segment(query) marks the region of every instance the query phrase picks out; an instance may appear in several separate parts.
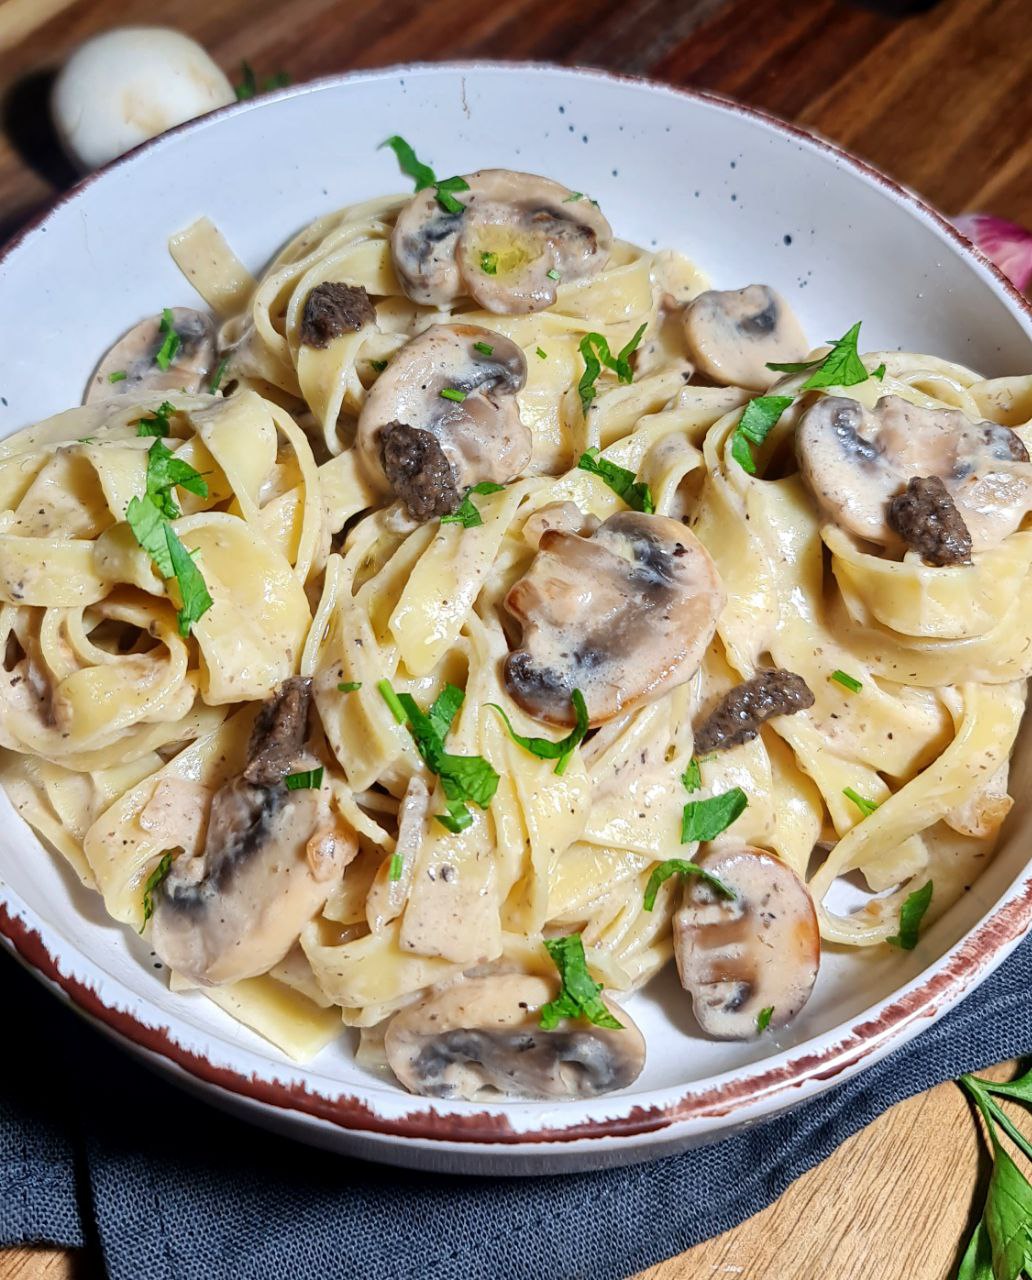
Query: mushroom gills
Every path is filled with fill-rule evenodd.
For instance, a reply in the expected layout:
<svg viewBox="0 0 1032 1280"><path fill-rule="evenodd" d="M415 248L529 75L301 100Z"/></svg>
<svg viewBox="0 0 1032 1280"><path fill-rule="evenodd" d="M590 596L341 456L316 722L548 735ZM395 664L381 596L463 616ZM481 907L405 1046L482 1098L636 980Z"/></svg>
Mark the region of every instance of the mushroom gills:
<svg viewBox="0 0 1032 1280"><path fill-rule="evenodd" d="M739 386L754 390L765 390L778 375L767 368L767 363L801 362L809 352L809 345L793 312L783 298L767 285L754 284L738 290L704 292L689 303L684 314L684 331L689 356L701 374L720 385Z"/></svg>
<svg viewBox="0 0 1032 1280"><path fill-rule="evenodd" d="M134 326L104 355L91 378L84 399L87 404L114 397L136 398L162 391L198 392L214 367L216 352L215 324L210 316L192 308L171 308L172 326L179 339L179 344L166 370L156 364L156 358L168 336L161 328L162 316L151 317Z"/></svg>
<svg viewBox="0 0 1032 1280"><path fill-rule="evenodd" d="M606 266L612 246L612 229L593 201L547 178L508 170L482 170L466 176L467 189L456 196L464 209L451 213L442 212L433 187L417 193L398 215L391 242L394 265L404 292L417 303L444 308L466 294L491 313L526 314L553 305L558 284L594 275Z"/></svg>
<svg viewBox="0 0 1032 1280"><path fill-rule="evenodd" d="M388 1062L403 1086L413 1093L431 1097L475 1099L500 1094L536 1098L590 1097L629 1086L645 1064L644 1038L624 1010L606 999L606 1004L623 1025L621 1030L566 1020L554 1031L544 1031L538 1024L539 1009L557 994L557 982L536 975L497 973L456 982L396 1014L386 1029L385 1046Z"/></svg>
<svg viewBox="0 0 1032 1280"><path fill-rule="evenodd" d="M691 996L695 1015L703 1030L719 1039L747 1039L759 1034L758 1017L770 1007L770 1027L785 1026L800 1012L811 994L820 963L820 936L815 908L804 882L785 864L768 852L749 846L711 850L694 861L734 891L734 900L723 899L701 879L686 879L683 903L674 916L674 954L682 985Z"/></svg>
<svg viewBox="0 0 1032 1280"><path fill-rule="evenodd" d="M204 847L198 857L177 857L167 878L155 889L152 941L157 955L174 971L203 985L219 985L262 974L283 959L307 922L324 903L332 887L357 852L357 839L331 817L325 787L289 790L283 778L318 764L305 748L311 681L293 677L264 705L255 722L244 770L219 788L212 801Z"/></svg>
<svg viewBox="0 0 1032 1280"><path fill-rule="evenodd" d="M536 718L559 725L573 724L572 692L578 688L584 696L592 724L600 724L635 703L657 697L694 675L712 638L726 596L715 566L703 546L680 522L660 516L625 511L611 516L587 537L550 528L540 535L537 554L528 572L508 591L505 608L523 627L522 645L507 656L504 671L508 691L521 707Z"/></svg>
<svg viewBox="0 0 1032 1280"><path fill-rule="evenodd" d="M872 410L845 396L820 396L801 418L796 437L796 450L801 474L826 518L858 537L896 554L913 547L932 564L963 564L972 554L992 548L1017 529L1032 506L1032 466L1020 437L1008 427L989 422L974 422L958 410L917 406L894 394L881 397Z"/></svg>
<svg viewBox="0 0 1032 1280"><path fill-rule="evenodd" d="M356 443L368 473L382 489L390 489L403 501L412 519L423 521L453 512L460 504L465 491L480 482L507 483L519 475L531 459L532 433L521 421L516 396L525 384L527 369L522 349L501 334L473 325L434 325L401 348L370 390L358 419Z"/></svg>

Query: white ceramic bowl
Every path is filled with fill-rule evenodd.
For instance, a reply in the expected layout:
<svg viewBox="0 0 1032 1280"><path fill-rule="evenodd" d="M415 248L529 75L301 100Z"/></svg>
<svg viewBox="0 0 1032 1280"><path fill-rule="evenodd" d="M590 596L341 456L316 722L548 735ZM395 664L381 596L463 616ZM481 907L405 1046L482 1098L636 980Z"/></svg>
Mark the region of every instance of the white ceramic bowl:
<svg viewBox="0 0 1032 1280"><path fill-rule="evenodd" d="M501 165L546 173L599 199L619 234L647 246L672 245L694 257L723 288L765 280L788 296L815 341L863 319L866 349L900 346L960 360L994 376L1032 368L1032 319L1016 292L921 201L853 159L760 114L718 100L600 74L529 66L436 65L329 79L227 109L169 133L86 181L19 237L0 261L0 435L77 402L101 350L139 317L193 298L166 251L167 237L201 214L210 215L253 269L304 222L337 206L408 186L380 140L400 132L443 174ZM0 935L50 986L150 1061L211 1099L307 1141L397 1163L465 1171L542 1172L640 1160L705 1140L815 1095L896 1047L959 999L1000 962L1032 922L1032 878L1026 868L1032 745L1025 741L1013 789L1019 797L997 856L969 894L927 932L914 952L827 953L813 999L779 1045L710 1043L693 1030L687 1002L669 974L633 1000L632 1012L648 1039L647 1069L628 1092L565 1105L518 1101L492 1106L415 1098L355 1067L347 1034L306 1067L297 1067L197 994L170 995L143 941L105 918L99 898L82 891L4 804L0 834Z"/></svg>

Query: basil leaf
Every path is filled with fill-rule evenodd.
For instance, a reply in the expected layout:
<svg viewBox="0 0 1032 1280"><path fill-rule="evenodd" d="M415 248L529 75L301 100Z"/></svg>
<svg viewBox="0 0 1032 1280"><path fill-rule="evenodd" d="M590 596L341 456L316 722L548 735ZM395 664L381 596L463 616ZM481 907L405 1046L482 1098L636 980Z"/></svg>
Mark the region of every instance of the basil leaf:
<svg viewBox="0 0 1032 1280"><path fill-rule="evenodd" d="M994 1130L990 1129L993 1151L993 1171L987 1195L983 1219L991 1246L994 1276L999 1280L1015 1280L1023 1274L1030 1249L1030 1225L1032 1221L1032 1189L1014 1161L999 1141Z"/></svg>
<svg viewBox="0 0 1032 1280"><path fill-rule="evenodd" d="M747 405L741 419L732 436L732 457L750 474L756 474L756 467L749 444L762 445L785 411L793 402L793 396L768 395L754 398Z"/></svg>
<svg viewBox="0 0 1032 1280"><path fill-rule="evenodd" d="M595 982L588 971L581 935L574 934L561 938L544 940L544 944L559 972L561 983L559 997L541 1006L539 1023L544 1030L553 1030L563 1018L583 1018L595 1025L613 1029L624 1029L622 1025L608 1009L601 998L602 984Z"/></svg>
<svg viewBox="0 0 1032 1280"><path fill-rule="evenodd" d="M175 329L173 315L170 309L164 308L158 331L165 336L154 357L154 362L163 371L167 371L173 362L181 346L181 337Z"/></svg>
<svg viewBox="0 0 1032 1280"><path fill-rule="evenodd" d="M650 488L646 483L635 481L635 473L599 456L598 447L592 447L580 456L577 467L599 477L633 509L648 514L655 513L655 507Z"/></svg>
<svg viewBox="0 0 1032 1280"><path fill-rule="evenodd" d="M192 556L181 542L170 524L165 523L165 536L173 574L177 582L182 604L177 613L179 633L184 638L188 635L194 622L198 621L211 607L213 603L203 577Z"/></svg>
<svg viewBox="0 0 1032 1280"><path fill-rule="evenodd" d="M172 865L173 855L171 850L166 850L162 853L158 865L145 882L143 897L143 921L138 932L142 934L147 922L153 916L153 893L169 874Z"/></svg>
<svg viewBox="0 0 1032 1280"><path fill-rule="evenodd" d="M983 1218L978 1224L972 1236L957 1273L956 1280L995 1280L992 1262L992 1244Z"/></svg>
<svg viewBox="0 0 1032 1280"><path fill-rule="evenodd" d="M486 704L499 713L512 740L531 754L542 759L556 759L557 763L554 772L559 775L564 773L572 753L584 738L589 726L589 717L583 694L576 688L570 695L575 714L575 726L566 737L558 741L537 737L524 736L516 732L502 707L493 703Z"/></svg>
<svg viewBox="0 0 1032 1280"><path fill-rule="evenodd" d="M320 766L314 769L286 775L284 780L287 790L319 789L323 785L324 767Z"/></svg>
<svg viewBox="0 0 1032 1280"><path fill-rule="evenodd" d="M701 842L711 840L730 826L747 808L748 802L745 792L738 786L726 792L703 800L689 802L684 806L681 836L681 843Z"/></svg>
<svg viewBox="0 0 1032 1280"><path fill-rule="evenodd" d="M720 880L695 863L690 861L674 858L665 860L654 868L647 883L643 899L644 910L651 912L654 908L656 898L661 885L674 874L691 875L703 880L721 896L728 899L736 899L736 893Z"/></svg>
<svg viewBox="0 0 1032 1280"><path fill-rule="evenodd" d="M402 172L414 180L416 192L435 184L436 176L432 168L418 160L414 151L410 144L398 135L393 135L382 142L379 147L389 146L394 152Z"/></svg>
<svg viewBox="0 0 1032 1280"><path fill-rule="evenodd" d="M888 938L888 942L905 950L914 950L918 940L920 924L933 896L933 881L929 880L924 886L910 894L902 905L899 920L899 933Z"/></svg>

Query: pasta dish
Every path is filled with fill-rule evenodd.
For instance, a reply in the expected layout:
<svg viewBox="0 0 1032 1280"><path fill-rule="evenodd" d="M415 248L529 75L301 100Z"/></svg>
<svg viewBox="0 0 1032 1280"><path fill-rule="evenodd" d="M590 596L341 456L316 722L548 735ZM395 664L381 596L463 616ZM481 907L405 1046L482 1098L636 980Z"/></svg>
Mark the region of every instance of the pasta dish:
<svg viewBox="0 0 1032 1280"><path fill-rule="evenodd" d="M16 810L166 967L173 990L197 990L300 1061L356 1027L358 1060L416 1093L442 1097L583 1096L629 1087L643 1067L647 1045L622 1001L673 959L682 983L687 1034L744 1039L773 1034L800 1014L817 980L822 947L912 947L989 860L1009 808L1008 765L1032 668L1032 612L1025 597L1032 558L1032 375L990 379L934 355L862 350L858 317L842 315L843 336L813 348L785 300L764 283L715 290L689 258L618 241L596 201L544 177L495 169L441 180L398 138L389 140L417 191L354 204L306 226L255 280L207 218L172 238L170 253L211 311L166 307L121 337L99 363L82 403L0 442L0 780Z"/></svg>

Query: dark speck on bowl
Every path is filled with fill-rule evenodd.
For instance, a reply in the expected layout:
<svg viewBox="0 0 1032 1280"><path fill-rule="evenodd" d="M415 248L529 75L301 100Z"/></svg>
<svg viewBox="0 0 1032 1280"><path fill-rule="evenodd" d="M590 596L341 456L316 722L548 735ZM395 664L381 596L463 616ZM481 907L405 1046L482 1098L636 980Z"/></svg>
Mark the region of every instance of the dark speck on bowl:
<svg viewBox="0 0 1032 1280"><path fill-rule="evenodd" d="M582 137L582 142L586 144L589 140L589 136L587 134L583 134Z"/></svg>
<svg viewBox="0 0 1032 1280"><path fill-rule="evenodd" d="M565 106L561 104L558 106L558 110L560 114L565 114Z"/></svg>
<svg viewBox="0 0 1032 1280"><path fill-rule="evenodd" d="M791 234L786 233L783 237L783 243L787 246L792 244L793 240Z"/></svg>

